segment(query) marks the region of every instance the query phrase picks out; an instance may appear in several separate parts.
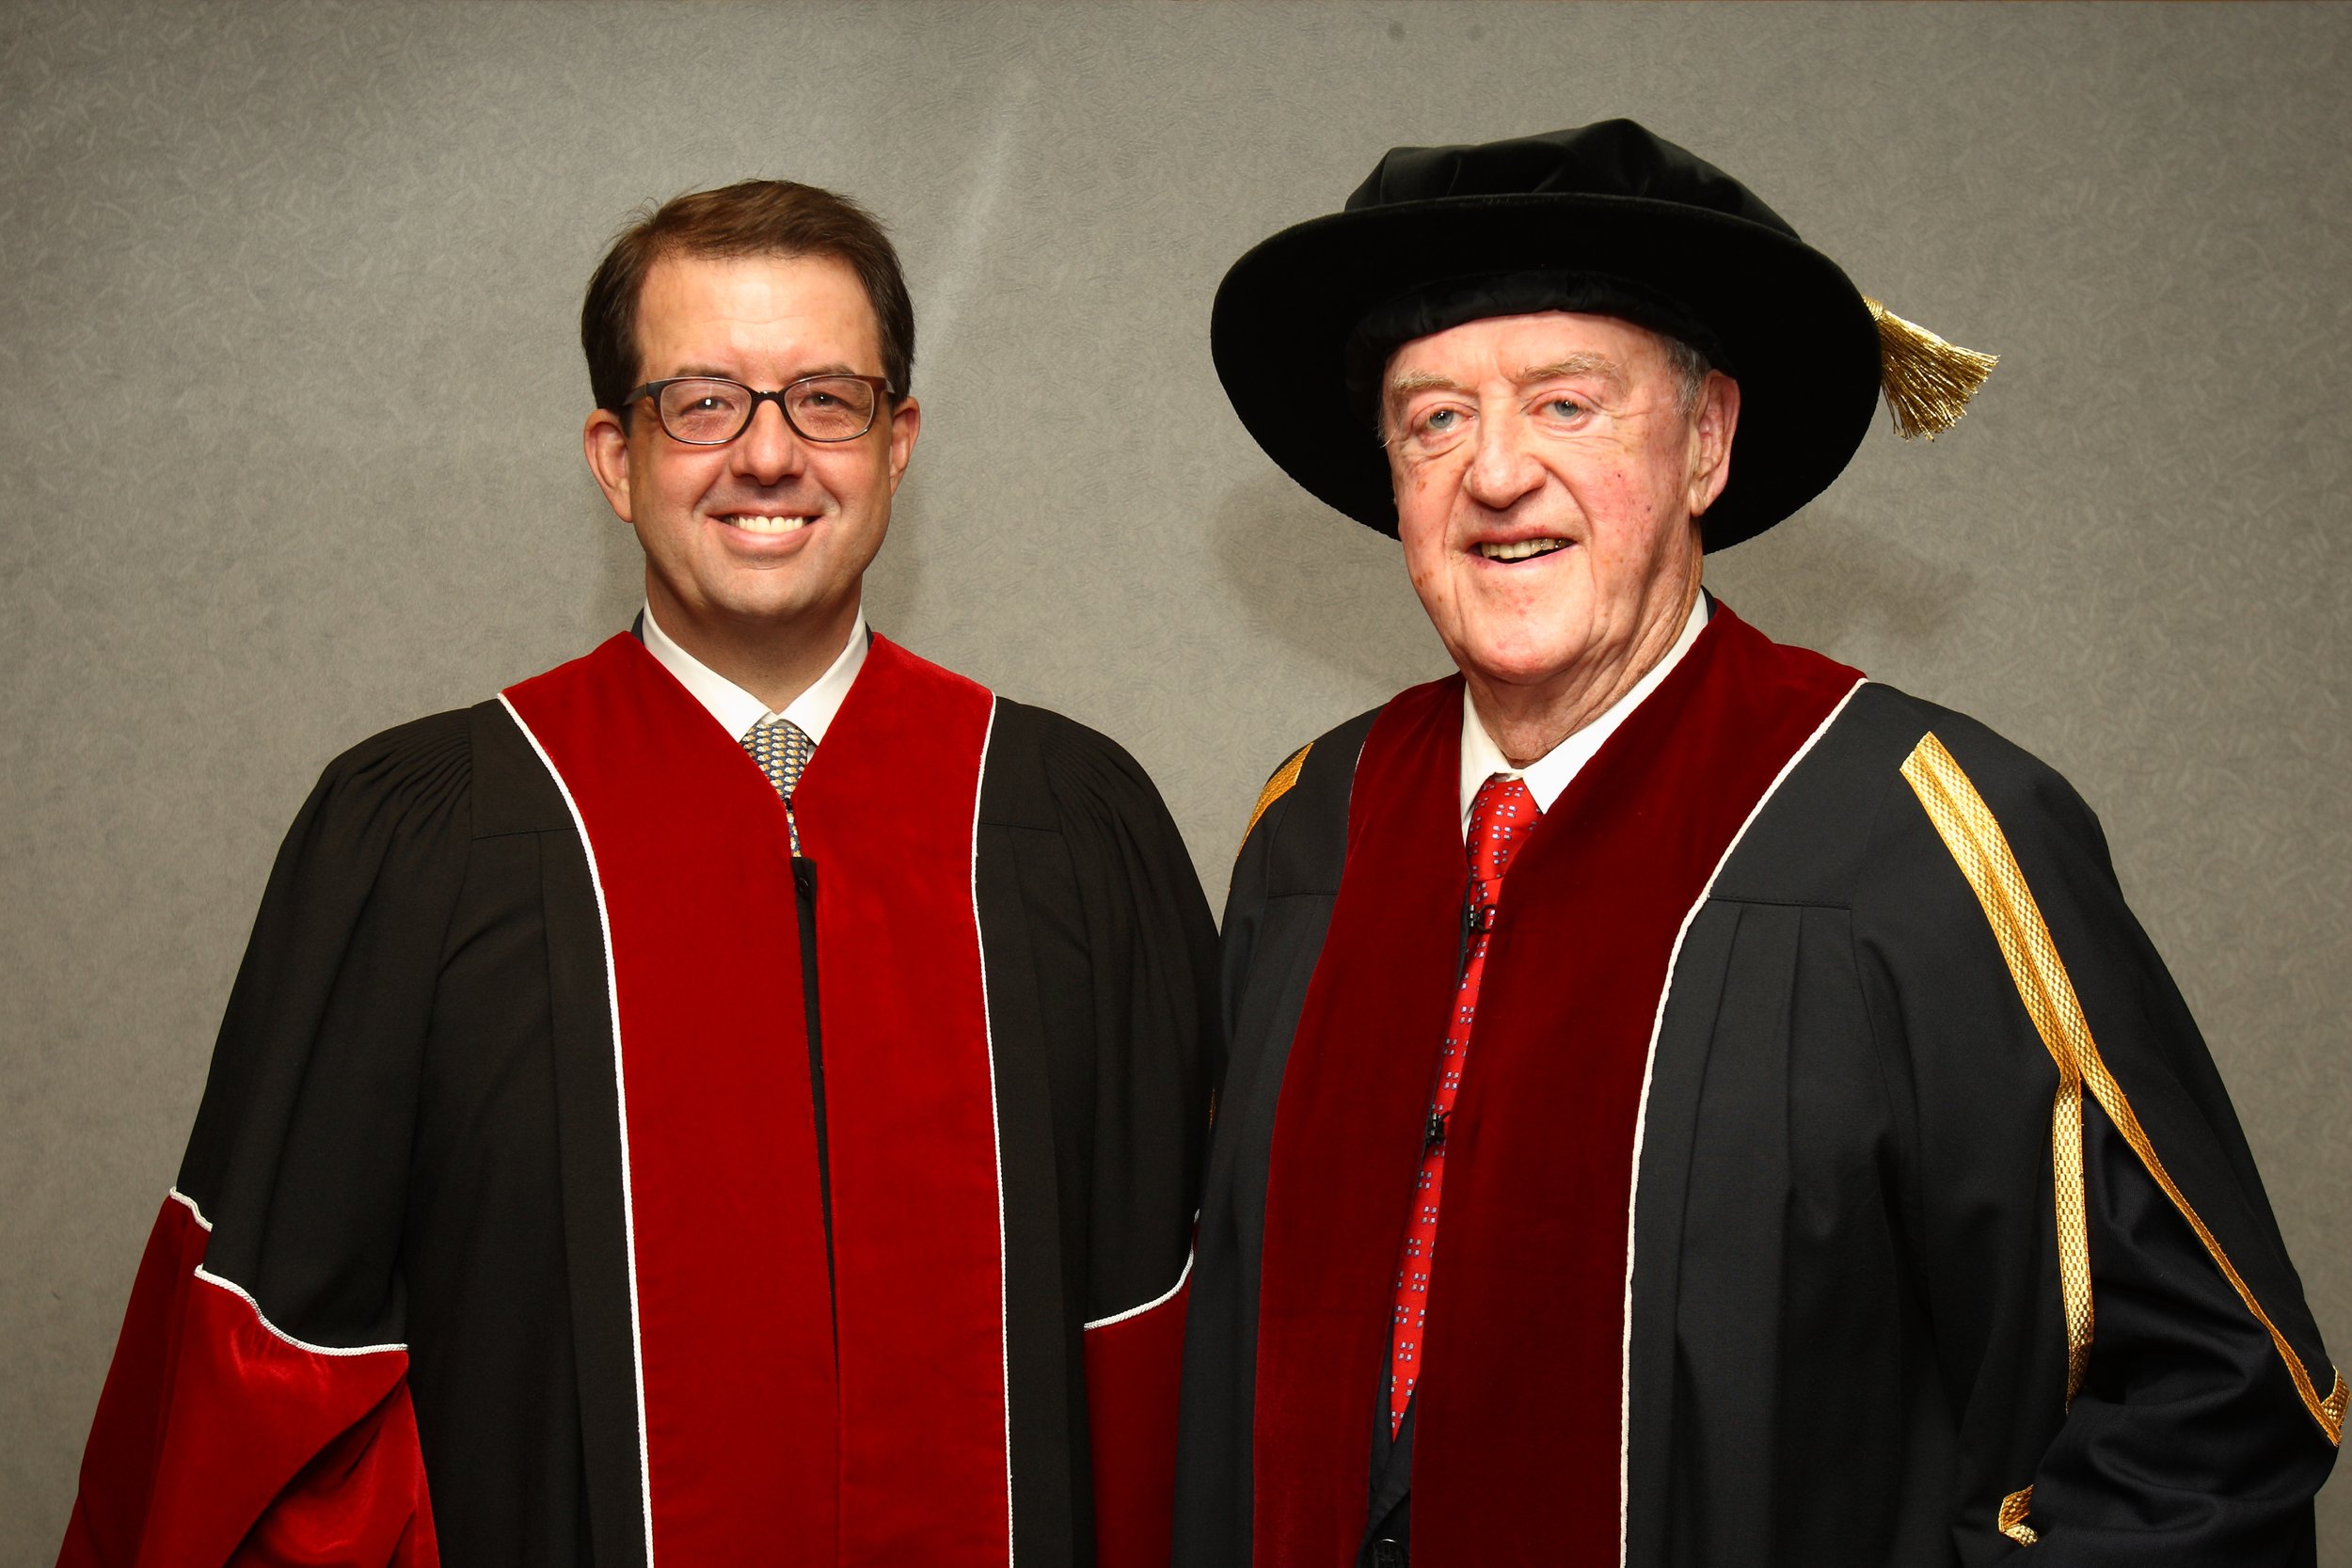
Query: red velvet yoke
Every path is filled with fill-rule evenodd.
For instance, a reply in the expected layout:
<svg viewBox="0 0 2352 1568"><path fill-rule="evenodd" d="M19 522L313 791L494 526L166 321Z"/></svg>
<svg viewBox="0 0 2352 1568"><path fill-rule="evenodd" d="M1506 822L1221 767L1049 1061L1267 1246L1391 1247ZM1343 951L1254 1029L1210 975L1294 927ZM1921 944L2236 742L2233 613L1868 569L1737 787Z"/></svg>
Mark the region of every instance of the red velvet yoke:
<svg viewBox="0 0 2352 1568"><path fill-rule="evenodd" d="M564 786L583 826L607 920L615 1009L651 1539L657 1561L771 1561L787 1527L793 1557L879 1564L996 1563L1010 1557L1001 1246L993 1072L972 885L973 822L993 697L880 638L795 795L804 854L817 864L818 974L840 1332L836 1346L829 1303L795 902L786 817L772 788L739 745L632 638L624 636L506 694Z"/></svg>
<svg viewBox="0 0 2352 1568"><path fill-rule="evenodd" d="M1449 1129L1442 1242L1435 1259L1414 1449L1413 1557L1430 1568L1535 1560L1603 1568L1618 1561L1623 1342L1633 1145L1650 1042L1683 924L1752 812L1860 677L1818 655L1772 644L1720 607L1687 657L1594 757L1534 830L1505 879L1463 1085ZM1386 1357L1389 1297L1416 1170L1430 1084L1451 999L1465 879L1458 795L1459 678L1403 692L1376 721L1354 776L1345 874L1284 1075L1269 1177L1258 1354L1254 1532L1259 1561L1337 1566L1352 1561L1367 1524L1368 1473Z"/></svg>

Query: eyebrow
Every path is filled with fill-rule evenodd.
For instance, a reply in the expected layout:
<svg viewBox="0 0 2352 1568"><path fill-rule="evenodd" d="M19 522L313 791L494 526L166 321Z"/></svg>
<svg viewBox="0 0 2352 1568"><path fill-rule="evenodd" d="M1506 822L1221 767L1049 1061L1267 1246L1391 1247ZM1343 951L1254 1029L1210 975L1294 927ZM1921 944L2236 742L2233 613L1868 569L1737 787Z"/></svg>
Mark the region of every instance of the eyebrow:
<svg viewBox="0 0 2352 1568"><path fill-rule="evenodd" d="M1463 390L1461 385L1449 378L1430 372L1413 372L1398 375L1390 381L1386 389L1391 398L1430 389Z"/></svg>
<svg viewBox="0 0 2352 1568"><path fill-rule="evenodd" d="M739 377L732 371L702 363L691 363L673 372L667 379L693 377L740 381ZM846 362L837 361L809 368L795 372L787 380L798 380L812 376L860 374Z"/></svg>
<svg viewBox="0 0 2352 1568"><path fill-rule="evenodd" d="M1513 377L1518 385L1586 375L1601 377L1614 387L1622 387L1625 377L1620 364L1604 355L1580 352L1543 365L1523 368ZM1427 390L1463 391L1467 389L1451 378L1426 372L1406 372L1391 379L1385 389L1391 400Z"/></svg>
<svg viewBox="0 0 2352 1568"><path fill-rule="evenodd" d="M1624 373L1617 362L1604 355L1580 352L1549 364L1523 369L1516 378L1521 384L1587 375L1597 376L1615 386L1623 385Z"/></svg>

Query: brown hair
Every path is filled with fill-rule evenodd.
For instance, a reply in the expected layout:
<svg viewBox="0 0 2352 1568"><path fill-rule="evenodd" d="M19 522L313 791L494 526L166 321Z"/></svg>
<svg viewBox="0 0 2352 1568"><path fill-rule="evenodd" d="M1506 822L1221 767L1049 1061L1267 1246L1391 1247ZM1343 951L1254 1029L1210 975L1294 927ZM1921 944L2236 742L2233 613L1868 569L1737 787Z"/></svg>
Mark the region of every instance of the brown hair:
<svg viewBox="0 0 2352 1568"><path fill-rule="evenodd" d="M674 198L636 221L618 237L592 277L581 312L580 337L596 404L616 414L638 379L637 309L645 277L659 259L675 254L701 257L820 256L839 260L855 273L877 317L884 374L896 396L909 391L915 338L913 308L896 253L879 222L856 202L821 188L787 181L752 180Z"/></svg>

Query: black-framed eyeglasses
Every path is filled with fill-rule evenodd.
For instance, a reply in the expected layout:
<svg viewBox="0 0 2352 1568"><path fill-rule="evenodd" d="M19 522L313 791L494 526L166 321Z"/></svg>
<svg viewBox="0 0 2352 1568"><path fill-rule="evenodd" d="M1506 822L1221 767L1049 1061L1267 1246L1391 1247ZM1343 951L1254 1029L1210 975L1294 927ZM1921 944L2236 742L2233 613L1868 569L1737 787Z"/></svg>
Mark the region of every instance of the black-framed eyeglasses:
<svg viewBox="0 0 2352 1568"><path fill-rule="evenodd" d="M646 383L626 395L624 405L650 397L660 425L672 438L685 444L713 446L730 443L747 428L761 403L774 401L791 430L809 442L843 443L863 436L872 428L883 397L897 395L882 377L834 373L802 377L776 390L757 390L731 379L705 376L676 377Z"/></svg>

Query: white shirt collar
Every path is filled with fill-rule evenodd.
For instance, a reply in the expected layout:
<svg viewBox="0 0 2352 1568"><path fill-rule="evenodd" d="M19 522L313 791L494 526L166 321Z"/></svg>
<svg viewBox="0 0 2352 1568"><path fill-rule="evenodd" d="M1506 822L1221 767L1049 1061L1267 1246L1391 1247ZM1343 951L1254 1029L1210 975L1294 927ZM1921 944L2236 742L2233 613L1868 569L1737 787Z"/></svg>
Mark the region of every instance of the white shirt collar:
<svg viewBox="0 0 2352 1568"><path fill-rule="evenodd" d="M1663 657L1613 705L1524 769L1514 768L1489 736L1478 717L1466 685L1463 697L1463 723L1461 742L1460 803L1462 830L1467 836L1471 808L1479 787L1495 772L1522 777L1538 811L1548 811L1583 766L1645 699L1662 682L1694 642L1708 617L1708 598L1702 593L1688 614L1678 637Z"/></svg>
<svg viewBox="0 0 2352 1568"><path fill-rule="evenodd" d="M694 658L660 629L648 602L642 615L644 645L706 708L729 735L739 739L771 713L757 698ZM777 715L798 725L815 743L822 740L866 659L869 639L861 606L845 646L824 673Z"/></svg>

